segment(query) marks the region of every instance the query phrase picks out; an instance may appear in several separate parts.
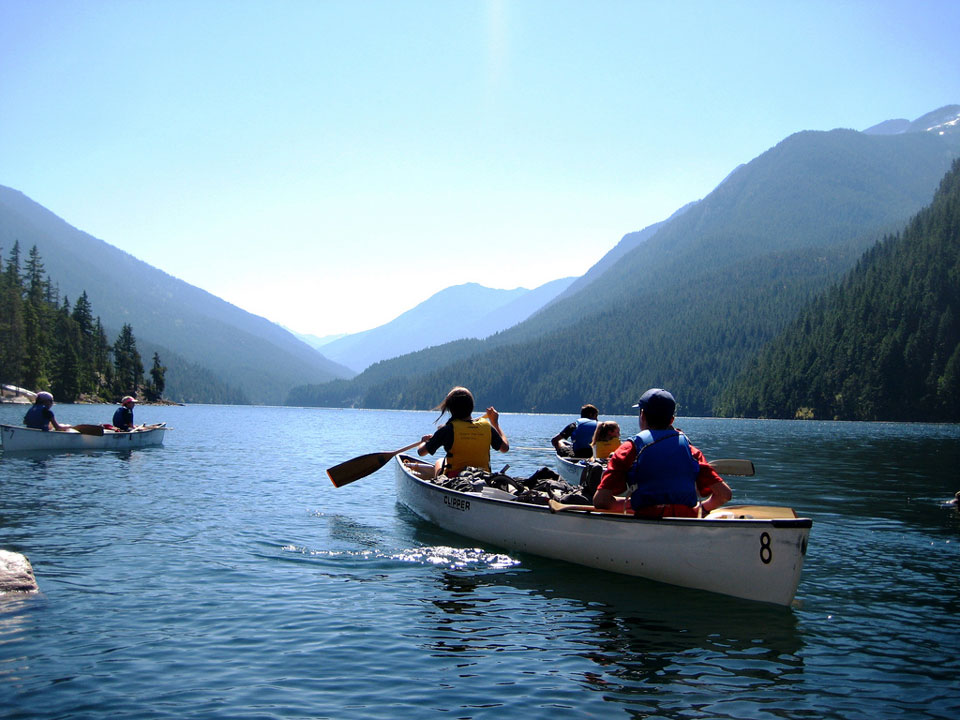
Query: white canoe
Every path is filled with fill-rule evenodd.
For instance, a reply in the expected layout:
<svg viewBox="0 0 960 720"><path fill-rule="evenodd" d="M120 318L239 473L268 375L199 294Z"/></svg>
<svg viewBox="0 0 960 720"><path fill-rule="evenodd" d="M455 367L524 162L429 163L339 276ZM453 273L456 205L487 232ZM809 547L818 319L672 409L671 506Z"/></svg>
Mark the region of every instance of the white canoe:
<svg viewBox="0 0 960 720"><path fill-rule="evenodd" d="M585 467L594 460L588 459L569 457L565 457L560 455L556 455L556 462L559 476L567 482L575 487L579 486L581 481L581 475Z"/></svg>
<svg viewBox="0 0 960 720"><path fill-rule="evenodd" d="M25 427L1 424L0 429L0 436L4 452L27 451L119 450L141 448L161 445L166 428L162 425L149 427L129 432L120 432L104 430L102 435L81 433L76 431L44 431Z"/></svg>
<svg viewBox="0 0 960 720"><path fill-rule="evenodd" d="M397 456L397 498L420 517L446 530L495 546L675 585L780 605L789 605L796 594L812 522L784 508L783 518L756 519L739 515L734 508L722 508L715 518L646 520L623 515L574 511L553 513L548 507L504 499L500 492L472 493L454 491L429 482L434 467L412 456Z"/></svg>

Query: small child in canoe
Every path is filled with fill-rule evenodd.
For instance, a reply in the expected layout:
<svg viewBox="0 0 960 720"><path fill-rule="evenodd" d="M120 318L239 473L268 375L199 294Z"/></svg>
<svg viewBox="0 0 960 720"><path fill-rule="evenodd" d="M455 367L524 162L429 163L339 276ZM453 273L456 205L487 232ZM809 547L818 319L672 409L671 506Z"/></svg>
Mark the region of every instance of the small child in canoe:
<svg viewBox="0 0 960 720"><path fill-rule="evenodd" d="M594 448L594 457L600 460L604 460L620 446L620 428L618 423L614 421L605 421L599 423L593 437L592 444Z"/></svg>

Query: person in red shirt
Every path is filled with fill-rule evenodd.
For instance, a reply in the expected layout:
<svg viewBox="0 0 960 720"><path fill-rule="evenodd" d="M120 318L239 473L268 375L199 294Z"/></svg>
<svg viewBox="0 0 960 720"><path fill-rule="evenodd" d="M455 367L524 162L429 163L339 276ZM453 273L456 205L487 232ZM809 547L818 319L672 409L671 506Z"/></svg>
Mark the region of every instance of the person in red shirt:
<svg viewBox="0 0 960 720"><path fill-rule="evenodd" d="M637 405L641 432L621 445L610 457L593 500L595 507L633 513L639 517L652 518L702 516L730 501L732 490L707 462L702 453L690 443L682 432L674 427L676 403L671 393L659 388L653 388L644 393Z"/></svg>

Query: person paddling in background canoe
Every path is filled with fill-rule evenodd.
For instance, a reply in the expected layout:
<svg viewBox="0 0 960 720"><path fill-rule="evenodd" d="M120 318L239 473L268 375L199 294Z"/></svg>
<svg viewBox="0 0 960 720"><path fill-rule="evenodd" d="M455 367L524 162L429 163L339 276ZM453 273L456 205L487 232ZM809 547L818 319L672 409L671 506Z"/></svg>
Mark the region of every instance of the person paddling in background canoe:
<svg viewBox="0 0 960 720"><path fill-rule="evenodd" d="M732 490L707 462L702 453L690 443L682 432L674 427L676 403L671 393L658 387L644 393L637 405L641 432L621 445L610 457L593 500L595 507L634 513L637 517L650 518L702 516L730 501Z"/></svg>
<svg viewBox="0 0 960 720"><path fill-rule="evenodd" d="M450 420L433 434L423 436L417 451L420 456L432 455L442 446L446 451L446 457L436 461L436 476L443 474L452 477L468 467L475 467L490 471L490 448L506 453L509 449L508 440L499 426L499 414L492 405L478 420L473 420L474 400L472 393L466 387L453 387L438 408L441 418L446 411L450 414Z"/></svg>
<svg viewBox="0 0 960 720"><path fill-rule="evenodd" d="M597 420L599 413L598 409L592 404L586 404L581 407L580 418L565 427L550 440L558 455L566 457L589 458L593 456L593 450L591 443L598 424Z"/></svg>
<svg viewBox="0 0 960 720"><path fill-rule="evenodd" d="M122 399L120 407L113 413L112 424L117 430L128 432L135 429L134 418L134 408L136 401L133 397L128 395Z"/></svg>
<svg viewBox="0 0 960 720"><path fill-rule="evenodd" d="M35 402L28 410L25 415L23 420L25 427L47 431L52 428L57 431L63 431L70 430L72 426L68 425L62 425L57 422L52 407L54 403L54 399L52 394L46 391L42 391L37 394Z"/></svg>

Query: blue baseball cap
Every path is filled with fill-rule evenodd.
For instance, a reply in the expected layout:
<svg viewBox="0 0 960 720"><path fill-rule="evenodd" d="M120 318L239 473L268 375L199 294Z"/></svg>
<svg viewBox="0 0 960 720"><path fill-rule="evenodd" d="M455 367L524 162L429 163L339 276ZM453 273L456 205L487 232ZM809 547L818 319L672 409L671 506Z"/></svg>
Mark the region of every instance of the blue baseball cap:
<svg viewBox="0 0 960 720"><path fill-rule="evenodd" d="M671 393L663 389L657 388L651 388L643 394L637 404L632 407L646 411L651 415L667 418L674 417L676 408L676 402Z"/></svg>

